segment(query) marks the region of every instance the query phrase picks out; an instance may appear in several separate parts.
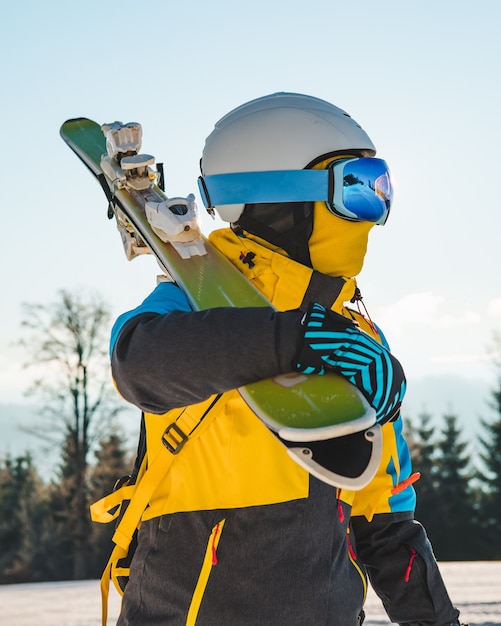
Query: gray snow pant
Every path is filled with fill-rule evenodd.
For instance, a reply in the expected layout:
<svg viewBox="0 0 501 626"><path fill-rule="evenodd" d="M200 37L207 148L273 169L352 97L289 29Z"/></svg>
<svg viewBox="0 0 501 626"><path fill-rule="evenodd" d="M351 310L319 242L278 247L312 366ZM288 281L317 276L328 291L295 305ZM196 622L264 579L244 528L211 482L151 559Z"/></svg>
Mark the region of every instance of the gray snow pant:
<svg viewBox="0 0 501 626"><path fill-rule="evenodd" d="M347 536L350 507L336 501L336 489L311 478L309 498L284 503L240 509L179 513L145 521L140 528L138 546L131 564L130 579L125 590L118 626L185 626L193 599L198 607L189 619L198 626L356 626L360 623L366 585L365 575L354 559L354 553ZM223 520L218 544L211 545L211 532ZM208 576L201 589L197 584L208 570Z"/></svg>
<svg viewBox="0 0 501 626"><path fill-rule="evenodd" d="M373 588L381 599L391 621L402 626L451 626L458 622L459 612L452 604L446 589L424 528L413 519L412 513L377 514L371 523L363 517L353 517L351 522L356 539L359 558L364 564Z"/></svg>

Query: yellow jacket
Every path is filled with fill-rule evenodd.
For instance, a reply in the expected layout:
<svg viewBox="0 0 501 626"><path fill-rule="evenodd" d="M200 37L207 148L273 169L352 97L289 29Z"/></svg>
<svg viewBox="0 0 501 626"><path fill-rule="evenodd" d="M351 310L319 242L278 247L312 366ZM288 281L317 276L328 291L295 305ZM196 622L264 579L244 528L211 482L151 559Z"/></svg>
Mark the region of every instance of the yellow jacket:
<svg viewBox="0 0 501 626"><path fill-rule="evenodd" d="M141 519L149 519L169 513L265 505L308 497L309 475L289 457L284 447L255 416L235 390L191 406L170 411L163 415L145 414L148 459L150 463L158 456L159 466L162 456L170 455L162 443L162 435L167 425L180 418L195 424L206 414L201 425L179 455L175 456L168 472L151 497ZM238 237L229 229L212 232L210 239L269 300L280 311L299 307L310 282L312 270L250 239ZM370 520L374 514L414 509L414 489L404 489L410 478L410 466L407 448L401 434L401 426L399 421L383 425L383 455L377 475L365 489L355 492L338 490L338 497L353 507L353 515L364 515ZM348 278L332 308L341 314L355 318L363 330L378 338L371 325L360 313L345 307L344 303L353 297L356 287L355 279ZM256 253L252 267L240 261L250 252Z"/></svg>

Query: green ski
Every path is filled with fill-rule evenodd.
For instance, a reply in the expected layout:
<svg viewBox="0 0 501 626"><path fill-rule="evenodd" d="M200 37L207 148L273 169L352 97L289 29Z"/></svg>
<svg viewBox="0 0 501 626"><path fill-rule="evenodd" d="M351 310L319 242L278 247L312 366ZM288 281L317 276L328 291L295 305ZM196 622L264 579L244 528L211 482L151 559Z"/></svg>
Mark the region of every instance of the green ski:
<svg viewBox="0 0 501 626"><path fill-rule="evenodd" d="M167 198L158 177L162 170L152 168L156 159L140 152L142 127L137 123L124 124L118 123L101 125L84 117L66 121L60 129L62 138L88 168L101 185L108 199L108 217L115 217L128 260L142 253L153 254L163 270L185 293L195 311L216 307L262 307L271 305L247 280L199 231L194 196ZM308 376L293 373L244 386L239 389L240 394L259 418L283 439L299 444L287 449L293 458L313 473L311 463L301 463L308 452L304 442L323 440L367 431L366 435L373 445L372 460L362 475L337 486L359 488L370 481L377 468L381 452L379 427L375 425L375 413L358 390L343 378L332 373L321 376Z"/></svg>

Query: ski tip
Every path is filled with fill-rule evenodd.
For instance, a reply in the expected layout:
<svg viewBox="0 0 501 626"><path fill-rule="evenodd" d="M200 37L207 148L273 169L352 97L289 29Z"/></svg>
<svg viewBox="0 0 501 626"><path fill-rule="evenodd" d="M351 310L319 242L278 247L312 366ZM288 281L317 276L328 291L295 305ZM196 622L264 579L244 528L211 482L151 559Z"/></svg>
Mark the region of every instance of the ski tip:
<svg viewBox="0 0 501 626"><path fill-rule="evenodd" d="M77 117L68 119L61 125L60 130L60 134L64 140L67 136L71 136L75 132L82 131L93 130L97 126L100 130L100 125L88 118L84 117Z"/></svg>
<svg viewBox="0 0 501 626"><path fill-rule="evenodd" d="M74 118L69 118L61 125L61 129L74 127L78 127L90 125L94 125L96 123L88 118L84 117L76 117Z"/></svg>
<svg viewBox="0 0 501 626"><path fill-rule="evenodd" d="M83 122L90 121L88 118L84 117L76 117L74 118L70 118L66 120L63 124L63 126L66 124L70 124Z"/></svg>

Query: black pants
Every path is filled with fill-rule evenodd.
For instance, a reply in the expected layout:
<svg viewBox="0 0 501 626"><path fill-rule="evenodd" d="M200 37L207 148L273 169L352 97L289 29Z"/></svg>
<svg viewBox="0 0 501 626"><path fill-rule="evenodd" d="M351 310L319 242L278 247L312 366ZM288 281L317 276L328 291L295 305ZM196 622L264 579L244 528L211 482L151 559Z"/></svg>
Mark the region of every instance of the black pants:
<svg viewBox="0 0 501 626"><path fill-rule="evenodd" d="M452 605L432 551L431 545L422 526L406 513L376 515L370 524L364 517L352 517L352 525L357 543L358 554L365 566L374 590L381 599L391 621L404 626L449 626L458 622L459 611Z"/></svg>
<svg viewBox="0 0 501 626"><path fill-rule="evenodd" d="M335 489L312 478L309 498L285 503L240 509L179 513L147 521L141 525L138 545L131 567L131 574L124 596L118 626L177 626L195 624L199 626L358 626L366 588L365 575L358 564L347 534L350 508L337 502Z"/></svg>

